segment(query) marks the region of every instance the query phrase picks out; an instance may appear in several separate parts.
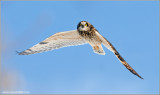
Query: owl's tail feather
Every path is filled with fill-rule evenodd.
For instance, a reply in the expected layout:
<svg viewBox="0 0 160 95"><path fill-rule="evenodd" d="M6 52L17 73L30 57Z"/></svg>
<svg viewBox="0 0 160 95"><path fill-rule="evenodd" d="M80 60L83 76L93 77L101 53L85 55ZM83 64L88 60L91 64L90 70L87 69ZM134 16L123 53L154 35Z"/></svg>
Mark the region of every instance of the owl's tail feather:
<svg viewBox="0 0 160 95"><path fill-rule="evenodd" d="M101 45L94 45L96 46L91 46L93 47L93 51L98 54L103 55L105 55L105 53Z"/></svg>

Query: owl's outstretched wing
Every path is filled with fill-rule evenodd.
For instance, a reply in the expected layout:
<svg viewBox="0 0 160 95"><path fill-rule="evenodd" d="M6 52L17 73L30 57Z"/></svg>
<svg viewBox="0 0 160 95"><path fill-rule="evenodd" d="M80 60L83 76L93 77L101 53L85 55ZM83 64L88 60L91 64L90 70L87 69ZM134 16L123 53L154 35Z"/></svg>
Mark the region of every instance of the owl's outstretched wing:
<svg viewBox="0 0 160 95"><path fill-rule="evenodd" d="M126 62L118 52L110 42L105 38L97 32L96 31L97 36L101 39L103 45L115 54L116 56L120 61L129 71L135 75L136 75L140 78L143 79L130 65Z"/></svg>
<svg viewBox="0 0 160 95"><path fill-rule="evenodd" d="M42 52L56 49L64 47L71 46L86 44L85 40L81 37L77 31L78 30L71 30L73 31L59 32L53 35L41 42L28 49L24 51L19 53L19 55L26 55L38 53Z"/></svg>

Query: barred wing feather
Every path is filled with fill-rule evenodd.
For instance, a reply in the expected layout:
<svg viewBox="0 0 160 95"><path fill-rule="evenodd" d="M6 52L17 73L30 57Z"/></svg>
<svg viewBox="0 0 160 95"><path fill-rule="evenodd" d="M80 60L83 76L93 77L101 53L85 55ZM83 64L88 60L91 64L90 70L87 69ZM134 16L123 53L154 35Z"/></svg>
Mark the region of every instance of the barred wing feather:
<svg viewBox="0 0 160 95"><path fill-rule="evenodd" d="M51 50L58 49L63 47L72 46L86 44L85 40L80 36L77 30L71 30L73 31L59 32L53 35L41 42L28 49L24 51L19 53L19 55L27 55L32 54L39 53Z"/></svg>
<svg viewBox="0 0 160 95"><path fill-rule="evenodd" d="M97 32L96 31L97 36L101 39L103 45L115 54L115 55L124 66L132 73L142 79L143 79L130 65L125 61L115 48L109 41Z"/></svg>

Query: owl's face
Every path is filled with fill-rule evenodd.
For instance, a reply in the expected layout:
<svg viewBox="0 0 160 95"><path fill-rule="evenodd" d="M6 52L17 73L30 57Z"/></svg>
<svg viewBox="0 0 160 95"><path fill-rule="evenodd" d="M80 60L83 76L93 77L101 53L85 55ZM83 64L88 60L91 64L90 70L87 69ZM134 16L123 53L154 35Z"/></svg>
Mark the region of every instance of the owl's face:
<svg viewBox="0 0 160 95"><path fill-rule="evenodd" d="M90 26L91 24L86 21L82 21L78 23L80 24L77 25L77 30L82 31L89 31L90 30Z"/></svg>

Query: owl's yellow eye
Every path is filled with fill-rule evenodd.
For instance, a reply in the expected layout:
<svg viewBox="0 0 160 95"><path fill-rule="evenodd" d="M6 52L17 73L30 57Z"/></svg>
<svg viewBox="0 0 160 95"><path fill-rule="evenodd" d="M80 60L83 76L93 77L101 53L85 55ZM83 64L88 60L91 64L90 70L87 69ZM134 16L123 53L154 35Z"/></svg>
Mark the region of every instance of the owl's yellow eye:
<svg viewBox="0 0 160 95"><path fill-rule="evenodd" d="M79 24L80 27L82 24Z"/></svg>
<svg viewBox="0 0 160 95"><path fill-rule="evenodd" d="M85 26L88 26L88 24L85 24Z"/></svg>

